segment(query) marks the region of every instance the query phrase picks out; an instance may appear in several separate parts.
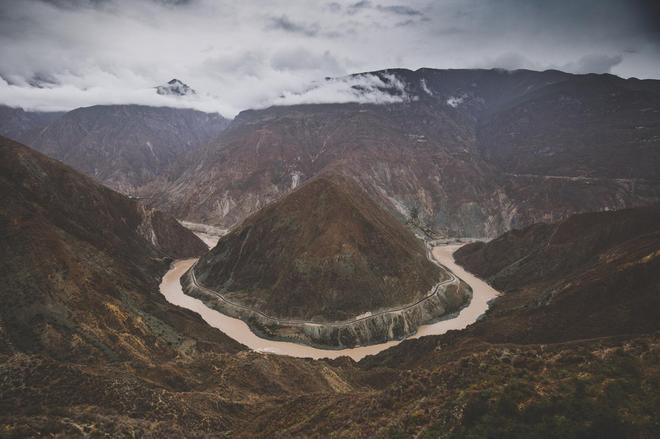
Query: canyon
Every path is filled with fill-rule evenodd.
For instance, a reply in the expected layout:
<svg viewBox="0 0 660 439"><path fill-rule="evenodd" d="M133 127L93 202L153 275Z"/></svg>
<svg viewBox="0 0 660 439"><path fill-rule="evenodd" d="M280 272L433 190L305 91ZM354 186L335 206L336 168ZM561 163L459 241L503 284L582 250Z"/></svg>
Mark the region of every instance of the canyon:
<svg viewBox="0 0 660 439"><path fill-rule="evenodd" d="M48 114L0 107L0 131L31 146L0 136L0 422L0 436L287 437L608 437L650 438L657 436L660 285L659 82L548 71L394 69L364 74L379 76L397 102L378 105L350 103L283 106L244 111L231 122L209 113L128 105L99 106ZM344 332L328 330L337 322L355 326ZM275 318L280 327L256 319L255 314ZM296 330L301 321L315 331ZM250 309L249 316L231 309Z"/></svg>

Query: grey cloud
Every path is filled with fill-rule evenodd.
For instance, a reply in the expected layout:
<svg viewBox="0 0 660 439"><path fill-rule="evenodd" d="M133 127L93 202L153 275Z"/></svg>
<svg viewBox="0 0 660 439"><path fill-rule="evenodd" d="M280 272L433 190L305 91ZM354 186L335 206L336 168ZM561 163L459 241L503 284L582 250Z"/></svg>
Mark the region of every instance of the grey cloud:
<svg viewBox="0 0 660 439"><path fill-rule="evenodd" d="M285 49L277 52L272 56L270 64L275 69L281 71L314 70L327 72L332 75L336 75L342 72L341 64L328 50L319 56L303 48L299 48Z"/></svg>
<svg viewBox="0 0 660 439"><path fill-rule="evenodd" d="M397 5L387 6L378 5L377 8L379 10L396 14L400 15L413 16L419 16L423 15L421 11L415 9L408 6L401 5Z"/></svg>
<svg viewBox="0 0 660 439"><path fill-rule="evenodd" d="M348 7L349 13L354 13L364 9L374 9L383 12L408 16L419 16L423 15L422 12L412 7L405 5L389 5L375 4L369 0L361 0L361 1L354 3Z"/></svg>
<svg viewBox="0 0 660 439"><path fill-rule="evenodd" d="M342 5L336 2L333 2L326 4L327 11L328 10L335 13L340 12L342 9Z"/></svg>
<svg viewBox="0 0 660 439"><path fill-rule="evenodd" d="M545 69L558 68L576 72L605 72L643 78L660 77L659 3L647 0L417 0L242 0L0 0L0 103L42 109L67 109L84 105L115 103L186 106L231 116L246 108L266 106L278 102L304 102L358 99L344 81L309 88L318 79L393 67L416 69L422 67L449 68L489 67ZM175 77L191 85L199 94L193 99L172 100L156 94L152 88ZM382 101L387 98L374 92L368 99Z"/></svg>
<svg viewBox="0 0 660 439"><path fill-rule="evenodd" d="M507 52L500 55L495 58L490 64L482 67L491 67L502 68L508 70L513 70L525 68L533 68L533 64L529 59L518 53L511 52Z"/></svg>
<svg viewBox="0 0 660 439"><path fill-rule="evenodd" d="M623 55L590 54L582 57L576 62L562 65L560 69L575 73L611 73L613 67L618 66L623 60Z"/></svg>
<svg viewBox="0 0 660 439"><path fill-rule="evenodd" d="M319 32L319 25L315 23L313 24L307 24L293 21L286 15L282 15L278 17L272 17L268 27L272 29L278 29L293 33L296 33L308 36L316 36Z"/></svg>
<svg viewBox="0 0 660 439"><path fill-rule="evenodd" d="M372 2L368 0L362 0L350 5L349 9L355 9L368 8L372 7Z"/></svg>

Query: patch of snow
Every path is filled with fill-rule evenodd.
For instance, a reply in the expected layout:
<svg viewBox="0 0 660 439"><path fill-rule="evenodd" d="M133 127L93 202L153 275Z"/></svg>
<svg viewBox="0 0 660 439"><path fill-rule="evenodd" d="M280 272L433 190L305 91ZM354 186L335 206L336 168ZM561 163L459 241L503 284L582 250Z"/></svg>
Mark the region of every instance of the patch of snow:
<svg viewBox="0 0 660 439"><path fill-rule="evenodd" d="M294 171L291 175L291 189L294 189L299 185L302 174L298 171Z"/></svg>
<svg viewBox="0 0 660 439"><path fill-rule="evenodd" d="M433 96L433 92L428 88L426 81L423 77L420 81L420 84L424 92L431 96Z"/></svg>
<svg viewBox="0 0 660 439"><path fill-rule="evenodd" d="M451 97L447 99L446 103L453 108L457 108L459 105L463 103L465 99L465 95L463 95L459 97L451 96Z"/></svg>
<svg viewBox="0 0 660 439"><path fill-rule="evenodd" d="M194 95L197 93L193 89L186 84L181 81L177 79L171 79L167 84L156 87L156 93L160 95L181 96L185 96Z"/></svg>
<svg viewBox="0 0 660 439"><path fill-rule="evenodd" d="M147 140L146 145L150 151L153 156L156 157L155 153L154 152L153 147L150 141L148 141Z"/></svg>
<svg viewBox="0 0 660 439"><path fill-rule="evenodd" d="M221 217L225 217L229 212L233 208L236 206L236 203L226 190L221 199L216 202L217 207L216 210L221 213Z"/></svg>
<svg viewBox="0 0 660 439"><path fill-rule="evenodd" d="M417 142L427 142L427 140L424 135L412 134L407 134L408 137L415 140Z"/></svg>

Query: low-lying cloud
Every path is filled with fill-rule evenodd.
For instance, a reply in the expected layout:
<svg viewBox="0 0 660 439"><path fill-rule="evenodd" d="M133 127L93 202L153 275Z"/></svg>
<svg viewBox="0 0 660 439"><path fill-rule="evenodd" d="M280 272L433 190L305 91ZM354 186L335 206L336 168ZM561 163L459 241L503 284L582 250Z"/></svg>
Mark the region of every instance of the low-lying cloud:
<svg viewBox="0 0 660 439"><path fill-rule="evenodd" d="M609 72L623 76L658 77L660 70L660 36L650 19L658 8L646 0L597 0L544 2L539 0L504 0L500 1L366 0L358 1L292 0L252 1L210 0L3 0L0 4L0 103L32 109L66 110L85 105L123 103L184 107L217 112L229 117L244 109L279 104L325 102L383 102L406 97L376 76L347 77L351 73L396 67L415 68L558 68L578 73ZM177 77L198 91L195 96L179 97L157 95L153 88Z"/></svg>
<svg viewBox="0 0 660 439"><path fill-rule="evenodd" d="M319 83L314 83L306 89L299 92L285 91L283 95L273 101L272 105L290 105L320 103L343 103L352 102L364 104L377 104L398 103L408 101L413 98L407 94L404 83L399 78L392 74L387 74L379 76L370 74L361 74L338 78L331 78Z"/></svg>

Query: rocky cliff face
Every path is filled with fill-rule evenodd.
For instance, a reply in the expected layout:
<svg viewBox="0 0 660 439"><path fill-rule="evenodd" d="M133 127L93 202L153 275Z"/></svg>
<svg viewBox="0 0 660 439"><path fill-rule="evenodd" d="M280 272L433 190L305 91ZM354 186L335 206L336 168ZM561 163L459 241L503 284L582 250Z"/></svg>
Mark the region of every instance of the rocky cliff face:
<svg viewBox="0 0 660 439"><path fill-rule="evenodd" d="M228 121L217 114L205 113L193 110L133 105L108 105L79 108L65 114L31 135L23 138L26 143L49 156L58 159L114 189L124 193L134 194L137 188L149 182L183 155L192 151L215 138L226 126Z"/></svg>
<svg viewBox="0 0 660 439"><path fill-rule="evenodd" d="M204 242L172 217L157 210L145 207L139 202L136 207L137 207L141 220L138 230L141 236L147 240L153 246L172 258L179 259L189 258L199 256L205 253L208 249Z"/></svg>
<svg viewBox="0 0 660 439"><path fill-rule="evenodd" d="M406 98L401 103L385 105L338 104L279 107L241 113L221 137L188 163L144 192L153 196L153 204L180 217L229 227L326 169L337 168L356 179L381 204L405 219L445 235L497 236L500 232L540 221L559 220L575 212L624 208L660 201L658 138L654 121L660 113L658 81L624 80L613 76L573 75L557 72L456 70L450 71L423 69L417 71L393 70L373 73L377 75L395 75L405 86Z"/></svg>

